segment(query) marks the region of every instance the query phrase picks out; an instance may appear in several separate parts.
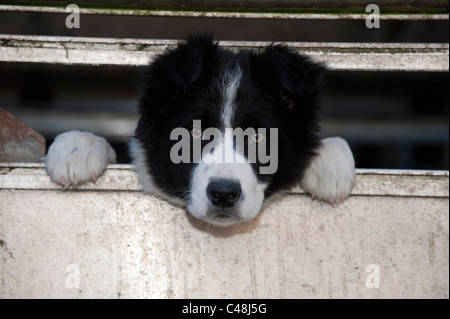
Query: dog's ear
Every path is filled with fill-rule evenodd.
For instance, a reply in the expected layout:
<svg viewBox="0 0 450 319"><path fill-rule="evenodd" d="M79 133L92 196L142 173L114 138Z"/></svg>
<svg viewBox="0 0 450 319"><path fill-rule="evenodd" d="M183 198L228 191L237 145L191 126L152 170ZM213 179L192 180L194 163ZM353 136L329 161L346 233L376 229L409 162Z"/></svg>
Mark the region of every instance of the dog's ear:
<svg viewBox="0 0 450 319"><path fill-rule="evenodd" d="M203 34L189 37L186 41L180 42L176 48L167 51L155 59L145 70L141 78L141 86L142 94L140 106L141 111L151 110L155 111L159 107L163 107L171 97L172 97L178 92L184 92L190 88L202 75L215 54L217 50L217 43L214 43L212 34Z"/></svg>
<svg viewBox="0 0 450 319"><path fill-rule="evenodd" d="M287 47L282 45L272 45L265 49L260 55L260 62L265 74L266 81L269 81L271 86L278 90L281 99L291 108L298 104L304 107L311 106L316 107L318 95L323 86L323 80L326 70L325 66L315 62L304 56L296 53Z"/></svg>
<svg viewBox="0 0 450 319"><path fill-rule="evenodd" d="M205 34L201 35L190 36L186 41L179 44L177 48L162 56L156 63L155 68L160 68L160 76L166 76L167 80L171 81L181 89L185 90L193 84L200 76L204 68L216 51L217 47L217 43L214 43L212 34Z"/></svg>

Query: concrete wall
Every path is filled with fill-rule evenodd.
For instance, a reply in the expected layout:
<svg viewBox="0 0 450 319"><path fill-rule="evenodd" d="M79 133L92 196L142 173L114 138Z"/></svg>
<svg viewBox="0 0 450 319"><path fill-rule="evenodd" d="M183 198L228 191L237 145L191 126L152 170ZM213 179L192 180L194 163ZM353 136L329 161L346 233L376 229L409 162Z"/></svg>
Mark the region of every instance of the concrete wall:
<svg viewBox="0 0 450 319"><path fill-rule="evenodd" d="M267 298L449 298L449 193L448 172L394 171L359 170L353 196L335 208L311 199L297 188L267 204L258 219L248 224L226 230L200 224L189 217L185 211L152 196L141 194L132 167L124 165L112 165L97 183L64 192L50 182L42 166L37 164L0 164L0 298Z"/></svg>

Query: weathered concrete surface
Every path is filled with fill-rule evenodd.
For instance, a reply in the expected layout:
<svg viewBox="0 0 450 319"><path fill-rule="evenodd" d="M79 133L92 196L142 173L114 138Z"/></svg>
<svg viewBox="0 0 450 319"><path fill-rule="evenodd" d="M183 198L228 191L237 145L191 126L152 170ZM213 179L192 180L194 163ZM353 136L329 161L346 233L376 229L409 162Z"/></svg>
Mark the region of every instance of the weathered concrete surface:
<svg viewBox="0 0 450 319"><path fill-rule="evenodd" d="M40 162L41 158L45 156L46 147L45 142L45 138L26 124L14 116L4 109L0 107L0 162Z"/></svg>
<svg viewBox="0 0 450 319"><path fill-rule="evenodd" d="M23 186L44 178L42 167L31 168L35 175L3 166L0 176L0 298L82 298L318 298L449 298L449 220L448 173L409 175L406 196L394 189L390 196L388 190L394 186L401 188L400 173L359 171L354 195L336 208L312 200L297 189L267 205L258 219L251 223L227 230L199 224L190 218L185 211L156 198L139 193L128 169L111 169L97 182L100 186L106 180L116 188L123 183L123 190L96 190L92 185L73 191L64 191L46 186L42 189ZM18 179L20 175L28 176L13 187L7 176ZM435 196L428 196L426 187L434 181ZM374 288L376 272L370 266L379 270L379 288ZM374 196L367 190L361 190L362 186L375 188Z"/></svg>

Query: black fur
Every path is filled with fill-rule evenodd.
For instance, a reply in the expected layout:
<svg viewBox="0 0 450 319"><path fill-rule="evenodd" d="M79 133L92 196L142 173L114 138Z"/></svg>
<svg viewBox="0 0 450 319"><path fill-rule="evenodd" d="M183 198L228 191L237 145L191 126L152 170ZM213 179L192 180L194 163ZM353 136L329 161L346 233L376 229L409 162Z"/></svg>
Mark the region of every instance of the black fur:
<svg viewBox="0 0 450 319"><path fill-rule="evenodd" d="M221 96L220 92L222 83L219 77L228 69L238 64L242 71L242 77L236 100L237 109L234 114L232 126L244 129L248 127L259 128L278 128L279 141L278 148L278 171L272 175L260 175L257 169L260 163L252 164L258 179L270 185L266 190L266 197L274 192L288 187L298 182L320 143L317 135L319 128L318 122L319 96L325 69L322 65L313 62L282 45L272 45L259 52L243 51L237 53L221 48L213 40L210 34L191 37L160 56L145 70L142 80L142 96L139 102L140 119L134 136L143 146L149 171L158 185L163 191L182 198L188 197L191 173L196 164L190 163L173 164L169 157L170 149L177 142L169 140L170 132L177 127L184 127L190 131L193 119L202 119L202 128L213 127L224 129L220 119Z"/></svg>

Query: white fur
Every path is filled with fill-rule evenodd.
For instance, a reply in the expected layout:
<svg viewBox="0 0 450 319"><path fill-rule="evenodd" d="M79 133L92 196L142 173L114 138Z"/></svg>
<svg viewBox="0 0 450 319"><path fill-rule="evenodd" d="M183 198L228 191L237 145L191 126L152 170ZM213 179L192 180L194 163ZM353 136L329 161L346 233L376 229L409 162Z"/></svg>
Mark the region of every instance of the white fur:
<svg viewBox="0 0 450 319"><path fill-rule="evenodd" d="M245 157L237 152L234 148L231 124L235 109L235 101L240 84L242 75L242 71L237 65L233 71L224 75L222 108L221 120L225 129L222 133L222 140L214 146L214 152L202 157L202 161L195 168L192 174L190 187L191 191L188 206L189 212L195 217L206 220L210 223L221 226L225 226L233 224L239 221L250 220L254 218L259 212L264 200L264 194L267 184L259 183L251 166ZM240 219L226 219L209 216L211 211L214 211L215 207L210 202L207 193L207 188L210 182L214 178L228 179L237 181L240 185L242 193L241 199L234 205L235 215Z"/></svg>
<svg viewBox="0 0 450 319"><path fill-rule="evenodd" d="M135 170L138 176L140 184L141 184L144 192L147 193L156 195L168 200L173 203L178 205L185 206L183 201L177 197L169 194L165 192L159 188L151 175L148 170L148 165L146 162L147 157L145 151L140 142L136 139L132 138L129 143L129 149L133 160L132 164L135 166Z"/></svg>
<svg viewBox="0 0 450 319"><path fill-rule="evenodd" d="M220 144L215 146L214 153L207 154L202 158L202 162L197 165L193 172L191 180L191 196L188 205L188 209L191 214L197 218L204 219L213 224L221 226L226 226L237 222L239 220L233 219L219 219L209 216L209 212L214 209L207 196L207 188L211 179L215 178L235 180L239 182L242 193L242 197L234 208L237 214L243 221L253 219L259 212L264 200L264 191L268 185L258 182L251 166L244 157L233 149L233 143L232 132L227 130ZM235 158L233 163L227 163L224 159L225 154L231 154L234 153Z"/></svg>
<svg viewBox="0 0 450 319"><path fill-rule="evenodd" d="M51 180L67 188L73 185L81 184L91 180L95 182L98 176L100 176L106 168L108 164L116 162L116 154L112 148L105 139L88 132L70 131L57 136L49 149L45 160L47 172L50 176Z"/></svg>
<svg viewBox="0 0 450 319"><path fill-rule="evenodd" d="M224 88L222 93L224 101L223 102L223 106L221 120L225 127L231 128L231 122L232 118L235 108L235 100L240 83L242 75L242 71L237 65L232 72L225 74L224 79Z"/></svg>
<svg viewBox="0 0 450 319"><path fill-rule="evenodd" d="M322 140L322 144L318 154L312 161L310 165L305 172L301 182L301 186L306 192L310 193L313 199L315 198L334 204L340 203L347 198L350 194L355 182L355 162L351 151L347 143L344 139L337 137L332 138L327 138Z"/></svg>

